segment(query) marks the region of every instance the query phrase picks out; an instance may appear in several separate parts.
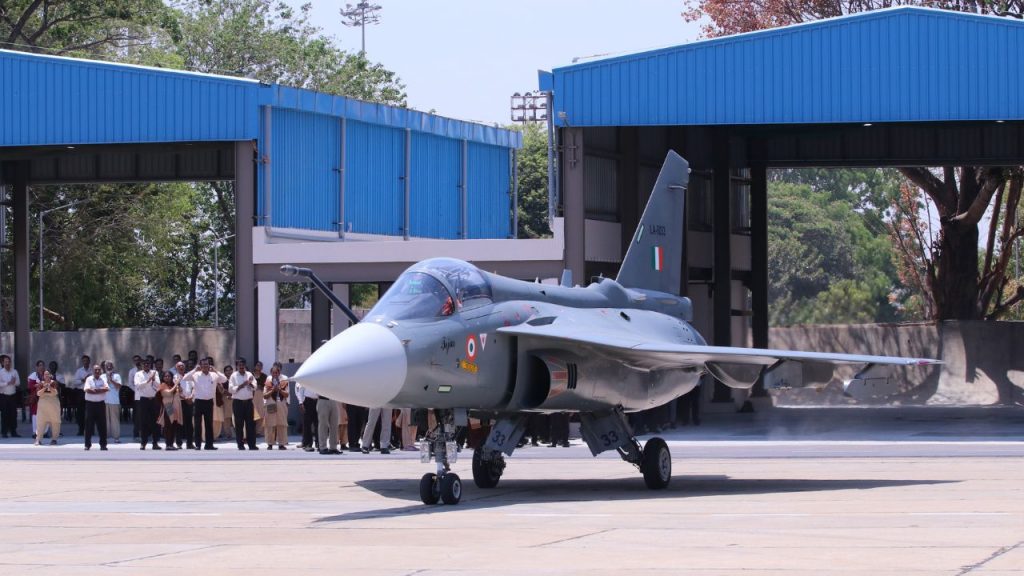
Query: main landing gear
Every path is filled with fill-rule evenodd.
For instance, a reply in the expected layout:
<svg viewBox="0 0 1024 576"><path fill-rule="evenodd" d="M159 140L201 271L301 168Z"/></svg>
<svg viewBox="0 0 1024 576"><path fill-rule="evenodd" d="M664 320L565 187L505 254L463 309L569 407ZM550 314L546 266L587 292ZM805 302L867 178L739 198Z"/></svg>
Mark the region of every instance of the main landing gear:
<svg viewBox="0 0 1024 576"><path fill-rule="evenodd" d="M436 473L427 473L420 479L419 490L422 503L431 505L441 501L445 504L454 505L460 501L462 493L462 483L458 475L450 471L451 467L457 460L458 449L455 441L456 431L453 410L438 410L436 414L438 423L434 429L430 431L421 443L421 461L428 464L432 457L436 463Z"/></svg>
<svg viewBox="0 0 1024 576"><path fill-rule="evenodd" d="M633 434L621 407L605 413L580 413L581 427L581 434L594 456L609 450L616 450L622 459L638 467L643 475L646 486L650 489L663 489L667 487L671 479L672 468L671 455L666 442L658 437L652 438L642 447Z"/></svg>

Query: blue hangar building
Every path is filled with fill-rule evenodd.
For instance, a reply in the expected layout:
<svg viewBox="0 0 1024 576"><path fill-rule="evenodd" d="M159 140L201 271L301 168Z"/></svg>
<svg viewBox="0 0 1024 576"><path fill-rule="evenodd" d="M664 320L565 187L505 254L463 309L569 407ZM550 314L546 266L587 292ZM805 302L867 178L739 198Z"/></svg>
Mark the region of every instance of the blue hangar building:
<svg viewBox="0 0 1024 576"><path fill-rule="evenodd" d="M488 263L490 268L507 271L500 247L514 242L516 194L514 167L521 136L516 132L405 109L245 79L0 50L0 184L15 216L9 242L14 254L15 354L17 369L29 373L29 319L37 312L29 298L30 258L30 187L52 184L175 181L233 181L236 192L236 214L237 352L248 357L276 358L277 286L280 264L314 265L328 282L388 281L423 254L446 253L457 238L469 242L453 254ZM553 254L547 267L561 268L561 253Z"/></svg>
<svg viewBox="0 0 1024 576"><path fill-rule="evenodd" d="M558 183L554 203L564 225L566 263L576 278L615 274L667 150L673 149L691 161L692 174L685 217L678 217L688 239L680 291L694 300L695 324L715 345L768 345L767 169L783 167L1022 165L1024 157L1024 22L1015 19L913 7L899 7L570 65L540 73L540 89L550 95L558 157ZM715 389L716 400L728 400L727 388Z"/></svg>

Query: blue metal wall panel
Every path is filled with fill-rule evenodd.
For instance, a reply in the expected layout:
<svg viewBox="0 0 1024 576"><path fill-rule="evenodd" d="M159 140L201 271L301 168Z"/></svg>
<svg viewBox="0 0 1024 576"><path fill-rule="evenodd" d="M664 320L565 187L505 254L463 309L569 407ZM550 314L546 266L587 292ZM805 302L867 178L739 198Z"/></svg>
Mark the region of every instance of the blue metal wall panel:
<svg viewBox="0 0 1024 576"><path fill-rule="evenodd" d="M257 134L257 99L259 84L253 81L47 56L0 50L0 146L113 144L128 142L223 141L256 139Z"/></svg>
<svg viewBox="0 0 1024 576"><path fill-rule="evenodd" d="M270 226L325 231L337 231L340 214L340 176L341 148L340 121L335 117L291 110L272 109L270 154L271 169L271 211Z"/></svg>
<svg viewBox="0 0 1024 576"><path fill-rule="evenodd" d="M405 130L348 120L346 124L345 211L346 224L353 232L389 235L403 235L404 210Z"/></svg>
<svg viewBox="0 0 1024 576"><path fill-rule="evenodd" d="M902 7L706 41L660 50L554 69L555 111L567 114L563 125L580 126L837 123L923 121L1024 120L1024 68L1024 21L915 7ZM983 85L971 80L985 78Z"/></svg>
<svg viewBox="0 0 1024 576"><path fill-rule="evenodd" d="M412 134L410 193L410 235L417 237L452 239L459 238L461 219L462 141L417 132Z"/></svg>
<svg viewBox="0 0 1024 576"><path fill-rule="evenodd" d="M505 148L475 143L470 143L468 149L468 237L473 239L488 238L507 238L511 236L511 167L509 150Z"/></svg>
<svg viewBox="0 0 1024 576"><path fill-rule="evenodd" d="M521 146L521 133L399 108L242 79L0 50L0 146L74 145L256 140L260 156L270 161L257 171L257 222L282 227L336 232L340 218L341 122L347 122L344 218L354 232L403 235L406 129L412 132L410 234L418 237L459 238L463 218L459 186L463 177L462 140L475 144L471 157L484 164L470 167L478 197L469 199L473 212L469 217L474 237L506 237L508 233L508 149ZM269 135L265 123L264 109L272 110ZM271 197L269 211L265 205L268 184ZM501 195L487 196L500 188Z"/></svg>

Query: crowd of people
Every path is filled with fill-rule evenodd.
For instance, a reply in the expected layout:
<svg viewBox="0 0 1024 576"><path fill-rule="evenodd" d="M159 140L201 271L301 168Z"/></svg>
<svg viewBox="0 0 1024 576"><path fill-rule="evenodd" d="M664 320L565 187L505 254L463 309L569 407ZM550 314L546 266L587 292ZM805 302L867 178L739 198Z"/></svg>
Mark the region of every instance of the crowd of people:
<svg viewBox="0 0 1024 576"><path fill-rule="evenodd" d="M136 355L125 380L111 361L96 362L85 354L69 383L62 378L56 362L36 361L35 370L22 382L8 355L0 355L0 436L18 438L18 413L31 416L31 431L35 444L58 445L67 427L77 427L77 436L83 437L85 450L91 450L95 434L100 450L107 450L108 442L121 443L123 426L130 429L141 450L218 450L217 440L233 441L239 450L259 450L257 438L263 438L267 449L286 450L289 445L289 404L293 393L299 416L294 423L296 433L301 435L300 449L327 455L341 455L343 447L355 452L388 454L392 450L418 450L417 443L434 424L428 410L395 410L347 405L316 394L297 383L292 387L276 361L267 373L259 360L249 369L244 357L218 370L212 357L200 358L196 351L190 351L185 359L175 353L166 371L163 358ZM659 431L677 424L700 424L698 389L665 406L631 415L631 423L638 434ZM533 415L519 445L569 446L569 414ZM473 419L457 438L460 445L477 446L485 440L490 424Z"/></svg>

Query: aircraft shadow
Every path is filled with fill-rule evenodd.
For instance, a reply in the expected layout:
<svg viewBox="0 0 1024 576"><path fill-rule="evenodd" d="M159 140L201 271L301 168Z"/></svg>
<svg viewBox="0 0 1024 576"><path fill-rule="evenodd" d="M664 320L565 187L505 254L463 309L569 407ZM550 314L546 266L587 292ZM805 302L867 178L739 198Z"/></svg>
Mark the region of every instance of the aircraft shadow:
<svg viewBox="0 0 1024 576"><path fill-rule="evenodd" d="M498 487L486 490L477 488L470 477L463 480L464 489L461 502L456 506L437 505L429 506L420 503L417 479L375 479L355 482L358 486L383 496L413 502L410 506L356 512L318 518L314 523L329 523L378 518L399 517L457 511L461 509L484 509L516 504L601 501L644 500L706 496L772 494L879 488L951 483L957 481L939 480L830 479L730 479L727 475L676 476L666 490L647 490L641 477L605 479L502 480Z"/></svg>

